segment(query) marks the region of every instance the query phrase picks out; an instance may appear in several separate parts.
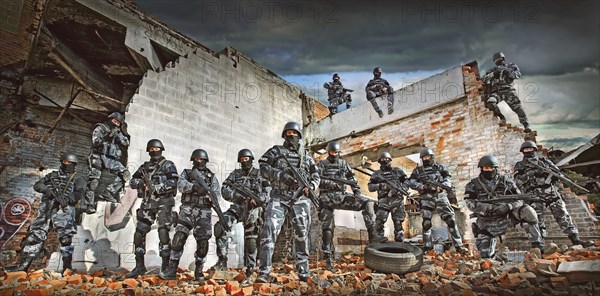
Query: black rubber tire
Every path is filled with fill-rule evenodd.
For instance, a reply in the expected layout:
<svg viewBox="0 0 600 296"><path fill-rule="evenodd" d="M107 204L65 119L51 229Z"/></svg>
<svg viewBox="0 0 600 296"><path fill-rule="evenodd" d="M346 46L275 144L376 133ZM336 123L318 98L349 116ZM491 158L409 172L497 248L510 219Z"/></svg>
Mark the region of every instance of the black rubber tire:
<svg viewBox="0 0 600 296"><path fill-rule="evenodd" d="M414 272L419 270L423 263L423 251L417 247L406 243L396 242L389 242L385 243L376 243L365 246L364 257L365 265L370 268L378 272L387 273L404 274Z"/></svg>

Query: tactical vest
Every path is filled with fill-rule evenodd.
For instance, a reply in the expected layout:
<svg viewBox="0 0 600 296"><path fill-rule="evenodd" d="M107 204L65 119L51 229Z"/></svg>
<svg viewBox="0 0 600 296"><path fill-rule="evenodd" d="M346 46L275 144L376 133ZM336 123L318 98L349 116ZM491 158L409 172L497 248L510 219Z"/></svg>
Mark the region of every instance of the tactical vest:
<svg viewBox="0 0 600 296"><path fill-rule="evenodd" d="M49 174L50 181L46 184L58 189L58 192L63 196L63 200L67 201L70 205L74 205L78 202L75 198L74 193L74 188L76 173L70 174L66 174L59 170L60 171L54 171Z"/></svg>
<svg viewBox="0 0 600 296"><path fill-rule="evenodd" d="M252 168L249 174L246 175L241 169L237 169L232 172L233 177L233 181L237 186L249 188L258 194L262 192L262 179L260 175L260 171L256 168Z"/></svg>
<svg viewBox="0 0 600 296"><path fill-rule="evenodd" d="M301 151L300 154L294 151L290 150L283 146L278 145L273 148L276 149L276 161L274 167L279 168L284 170L289 168L288 164L282 159L283 157L287 158L291 165L295 167L301 174L308 174L309 170L309 163L308 158L304 150ZM282 190L287 191L291 189L284 185L276 181L273 185L273 190Z"/></svg>
<svg viewBox="0 0 600 296"><path fill-rule="evenodd" d="M112 140L108 141L103 141L102 146L93 147L92 151L94 154L98 154L103 155L109 158L119 160L122 155L121 149L117 143L115 143L116 139L116 135ZM96 128L102 128L104 134L110 133L111 129L107 124L103 123L96 124Z"/></svg>
<svg viewBox="0 0 600 296"><path fill-rule="evenodd" d="M472 180L472 182L474 185L475 192L477 195L477 199L482 200L487 200L491 198L487 192L494 194L501 194L499 195L509 194L508 190L512 188L508 188L507 179L505 176L498 176L491 181L483 180L478 177ZM482 185L482 182L486 186L485 189Z"/></svg>
<svg viewBox="0 0 600 296"><path fill-rule="evenodd" d="M193 205L210 205L210 198L208 193L201 195L194 191L192 191L187 193L183 193L181 198L182 204ZM204 181L210 189L214 175L207 167L205 170L198 170L200 174L199 174ZM186 175L186 180L191 183L197 182L190 176L193 169L185 169Z"/></svg>
<svg viewBox="0 0 600 296"><path fill-rule="evenodd" d="M391 180L394 178L397 180L400 177L404 175L399 172L401 172L399 168L392 168L391 170L387 171L381 170L377 171L378 174L386 179ZM390 189L386 189L388 190L378 190L378 198L383 198L388 196Z"/></svg>
<svg viewBox="0 0 600 296"><path fill-rule="evenodd" d="M322 167L321 175L325 177L340 179L346 179L346 171L347 165L345 161L341 159L337 159L332 162L327 158L323 160L318 164ZM334 186L333 188L327 188L332 186L324 186L326 187L320 186L323 191L338 190L338 186Z"/></svg>

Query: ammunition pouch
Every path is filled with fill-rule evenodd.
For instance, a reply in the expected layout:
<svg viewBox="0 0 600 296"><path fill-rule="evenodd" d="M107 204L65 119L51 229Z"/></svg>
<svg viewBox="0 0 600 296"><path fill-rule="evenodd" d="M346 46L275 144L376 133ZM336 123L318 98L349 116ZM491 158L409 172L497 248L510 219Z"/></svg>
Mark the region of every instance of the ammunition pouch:
<svg viewBox="0 0 600 296"><path fill-rule="evenodd" d="M191 194L186 194L181 197L181 200L182 204L192 205L205 205L210 206L210 201L209 197L205 195Z"/></svg>

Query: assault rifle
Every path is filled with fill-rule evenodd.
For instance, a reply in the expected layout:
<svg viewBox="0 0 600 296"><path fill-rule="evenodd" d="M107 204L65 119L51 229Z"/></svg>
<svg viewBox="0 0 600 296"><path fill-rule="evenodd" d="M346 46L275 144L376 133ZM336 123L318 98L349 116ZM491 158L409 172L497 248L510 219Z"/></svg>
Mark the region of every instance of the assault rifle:
<svg viewBox="0 0 600 296"><path fill-rule="evenodd" d="M536 168L541 170L548 175L544 183L546 184L550 184L552 180L553 177L555 177L567 185L567 186L576 188L583 191L587 193L589 193L589 191L585 188L580 186L573 181L567 177L561 172L551 167L545 167L528 159L526 159L526 164L530 165Z"/></svg>
<svg viewBox="0 0 600 296"><path fill-rule="evenodd" d="M223 184L231 187L242 195L248 199L253 200L256 204L257 206L261 206L264 202L260 197L260 196L250 189L246 187L242 186L240 186L230 180L226 180Z"/></svg>
<svg viewBox="0 0 600 296"><path fill-rule="evenodd" d="M477 202L486 203L501 203L512 202L521 200L527 203L534 202L544 202L544 200L539 198L539 194L512 194L508 195L494 195L494 198L490 199L476 200Z"/></svg>
<svg viewBox="0 0 600 296"><path fill-rule="evenodd" d="M357 183L354 181L345 179L341 179L332 177L321 176L322 181L323 180L327 180L351 186L353 188L357 188L359 187Z"/></svg>
<svg viewBox="0 0 600 296"><path fill-rule="evenodd" d="M422 181L424 184L436 187L436 188L439 187L446 191L447 195L448 195L448 199L453 206L457 204L458 202L454 191L452 187L445 185L442 183L429 179L424 179L426 180Z"/></svg>
<svg viewBox="0 0 600 296"><path fill-rule="evenodd" d="M298 192L294 194L294 198L297 198L301 194L303 194L303 188L308 188L308 197L315 206L318 212L321 209L320 202L315 192L311 189L310 184L306 177L299 172L290 162L284 155L283 158L286 163L287 163L295 178L298 182L300 186Z"/></svg>
<svg viewBox="0 0 600 296"><path fill-rule="evenodd" d="M231 229L227 224L222 211L220 207L217 193L211 189L209 185L205 181L203 177L202 177L197 169L193 169L190 174L190 175L196 184L200 185L203 189L207 191L209 195L212 207L216 212L219 219L218 223L220 223L223 228L228 233Z"/></svg>
<svg viewBox="0 0 600 296"><path fill-rule="evenodd" d="M53 178L50 178L50 182L52 187L52 195L54 198L59 204L62 209L66 208L68 205L68 201L64 199L64 192L69 185L68 181L62 193L60 191L58 187L55 183ZM69 180L70 182L70 177Z"/></svg>
<svg viewBox="0 0 600 296"><path fill-rule="evenodd" d="M397 183L382 176L376 176L375 179L376 180L385 182L391 188L396 191L401 193L403 195L407 196L407 198L411 200L416 204L418 205L419 203L418 201L411 197L410 196L407 190L404 189L402 185ZM391 192L387 194L391 194Z"/></svg>
<svg viewBox="0 0 600 296"><path fill-rule="evenodd" d="M143 199L145 200L152 196L153 191L153 187L151 181L151 176L146 170L142 170L141 173L142 179L143 185L144 183L145 188L143 191Z"/></svg>

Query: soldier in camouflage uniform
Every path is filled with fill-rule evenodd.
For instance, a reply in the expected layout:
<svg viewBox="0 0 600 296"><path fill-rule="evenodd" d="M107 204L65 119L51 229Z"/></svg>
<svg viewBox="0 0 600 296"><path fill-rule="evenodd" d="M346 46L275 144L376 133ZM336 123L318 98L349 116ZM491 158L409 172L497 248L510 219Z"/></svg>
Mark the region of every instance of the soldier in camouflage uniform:
<svg viewBox="0 0 600 296"><path fill-rule="evenodd" d="M170 263L168 269L162 269L158 277L164 279L176 279L176 273L186 240L192 231L196 241L195 264L195 279L199 281L207 280L203 274L203 269L209 245L208 241L212 235L212 202L208 192L196 178L203 178L204 182L214 193L219 194L220 190L219 182L216 176L207 166L209 159L207 152L202 149L197 149L192 152L190 159L193 163L192 169L185 169L181 174L177 185L179 190L182 194L181 200L182 204L179 212L177 225L175 228L176 232L172 241L172 250L170 256Z"/></svg>
<svg viewBox="0 0 600 296"><path fill-rule="evenodd" d="M533 202L529 204L536 210L539 223L539 227L543 238L547 235L545 220L543 212L545 207L548 207L556 221L565 234L567 234L574 245L582 245L586 247L593 245L593 242L580 240L577 227L573 223L572 219L567 210L562 196L558 190L558 180L555 178L548 183L544 182L549 174L536 167L527 163L534 162L543 167L547 167L559 171L559 169L549 160L542 155L537 153L537 145L532 141L525 141L521 146L520 151L524 154L524 159L516 163L514 169L514 177L518 186L526 193L538 194L540 199L544 199L544 202Z"/></svg>
<svg viewBox="0 0 600 296"><path fill-rule="evenodd" d="M542 238L537 223L537 217L534 210L529 205L524 204L522 200L518 200L511 202L504 202L490 203L481 201L493 200L497 195L520 194L520 190L516 186L514 182L508 177L498 173L498 160L492 155L486 155L480 159L478 166L481 170L479 176L473 179L466 185L464 198L468 208L477 218L476 222L472 225L477 247L482 258L490 258L494 256L496 243L496 238L504 234L510 226L514 226L518 223L522 224L526 224L525 230L529 233L532 247L542 249Z"/></svg>
<svg viewBox="0 0 600 296"><path fill-rule="evenodd" d="M489 70L483 77L484 87L486 97L486 106L504 123L506 122L506 118L501 112L498 105L501 101L506 101L507 105L518 115L520 123L524 126L526 132L531 132L526 114L521 106L521 102L516 93L516 91L512 85L513 81L521 77L521 73L517 65L513 63L506 63L504 54L502 52L498 52L493 55L493 59L496 66Z"/></svg>
<svg viewBox="0 0 600 296"><path fill-rule="evenodd" d="M32 262L43 249L49 230L54 228L58 235L63 264L63 272L67 269L72 269L72 258L74 247L72 244L72 238L77 232L75 221L75 206L85 193L85 178L77 173L76 168L79 159L73 154L65 153L60 157L61 165L59 170L50 173L35 183L34 188L36 192L43 193L37 216L29 226L27 235L22 244L21 264L16 269L24 272L28 270Z"/></svg>
<svg viewBox="0 0 600 296"><path fill-rule="evenodd" d="M375 227L375 222L374 201L366 197L361 196L361 192L359 187L356 183L352 169L346 161L340 158L341 147L339 143L334 141L327 144L328 157L317 164L321 178L320 189L320 197L321 209L319 213L319 218L322 222L323 240L322 248L325 256L326 264L326 269L333 269L333 256L334 252L333 239L335 226L334 215L334 210L339 210L362 211L364 222L368 232L370 243L379 242L383 242L387 240L381 235L377 234ZM345 180L355 184L351 185L354 194L345 192L345 184L338 181L334 181L329 178L340 180Z"/></svg>
<svg viewBox="0 0 600 296"><path fill-rule="evenodd" d="M296 256L296 266L300 280L307 281L309 276L309 267L308 263L309 253L309 230L311 223L311 206L309 198L309 188L301 188L288 165L283 158L285 157L300 173L306 175L312 190L319 186L320 178L314 160L303 148L300 142L302 136L300 125L295 122L288 122L283 129L282 136L285 140L283 145L277 145L269 149L259 160L261 175L271 183L272 187L271 195L265 211L265 223L260 234L261 251L259 255L260 262L259 273L256 282L269 282L272 268L272 259L275 243L285 219L289 214L292 221Z"/></svg>
<svg viewBox="0 0 600 296"><path fill-rule="evenodd" d="M386 79L381 78L382 71L380 67L376 67L373 71L374 78L369 81L365 89L367 96L368 101L371 103L374 109L378 114L380 118L383 117L383 113L376 101L376 98L381 96L387 93L388 104L387 102L388 114L392 114L394 110L393 108L394 104L394 90Z"/></svg>
<svg viewBox="0 0 600 296"><path fill-rule="evenodd" d="M233 203L228 210L224 213L225 222L230 228L238 222L242 222L244 227L244 264L247 276L251 275L257 262L258 244L258 236L263 223L263 218L264 208L268 199L268 194L267 189L270 185L260 174L260 170L253 167L254 156L249 149L243 149L238 152L238 161L242 167L233 171L224 182L221 191L224 199ZM227 258L228 242L226 236L226 231L220 223L214 224L214 233L216 238L218 261L214 268L222 270L227 268ZM259 200L253 199L233 187L245 188L254 193Z"/></svg>
<svg viewBox="0 0 600 296"><path fill-rule="evenodd" d="M122 188L124 184L129 178L130 173L121 162L122 153L122 149L126 149L129 145L129 139L122 133L121 126L124 122L124 116L118 112L114 112L108 116L109 122L97 124L92 134L92 144L91 153L88 159L89 165L88 187L85 198L80 205L83 210L90 214L96 212L96 206L95 191L98 185L103 169L118 175L105 189L100 195L104 200L116 202L114 197Z"/></svg>
<svg viewBox="0 0 600 296"><path fill-rule="evenodd" d="M161 154L165 149L161 141L157 139L153 139L148 142L146 151L149 152L150 160L143 163L135 173L130 181L130 185L132 189L137 189L139 199L143 198L141 206L136 212L137 218L136 229L133 240L136 265L134 269L125 276L129 278L134 278L145 273L146 269L144 262L144 255L146 251L146 235L151 229L152 225L156 219L158 226L159 248L159 255L162 259L161 271L168 267L169 257L171 251L170 244L169 232L177 218L177 213L172 211L175 202L174 198L177 192L178 173L174 163L164 158Z"/></svg>
<svg viewBox="0 0 600 296"><path fill-rule="evenodd" d="M352 90L344 88L337 73L335 73L332 78L333 81L330 83L328 82L324 83L323 87L328 90L328 96L330 116L336 114L338 107L342 102L346 102L346 109L350 109L352 100L351 96L348 92L352 92Z"/></svg>
<svg viewBox="0 0 600 296"><path fill-rule="evenodd" d="M429 148L424 148L420 153L420 157L423 165L414 169L410 177L409 183L411 187L419 192L419 199L422 217L423 237L423 246L424 250L430 250L432 246L431 230L432 226L431 218L435 210L443 221L447 224L449 233L457 252L463 252L462 242L462 238L456 223L454 211L450 204L447 193L442 187L451 187L450 174L443 165L436 163L434 159L434 152ZM431 184L431 181L441 184L443 186Z"/></svg>
<svg viewBox="0 0 600 296"><path fill-rule="evenodd" d="M403 187L406 180L406 175L402 169L398 167L392 167L392 157L388 152L384 152L379 155L378 161L381 169L374 172L368 184L368 188L370 192L377 191L378 197L378 202L375 225L376 230L379 236L384 236L384 225L387 220L390 212L394 226L394 235L395 241L402 242L404 233L403 227L403 223L406 216L404 201L404 195L391 187L385 180L392 182L399 186Z"/></svg>

